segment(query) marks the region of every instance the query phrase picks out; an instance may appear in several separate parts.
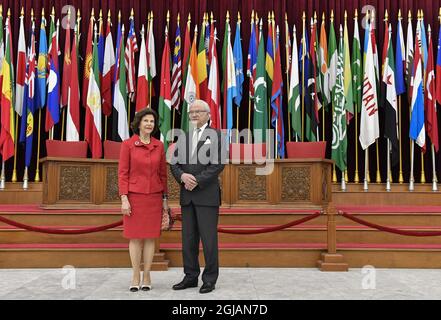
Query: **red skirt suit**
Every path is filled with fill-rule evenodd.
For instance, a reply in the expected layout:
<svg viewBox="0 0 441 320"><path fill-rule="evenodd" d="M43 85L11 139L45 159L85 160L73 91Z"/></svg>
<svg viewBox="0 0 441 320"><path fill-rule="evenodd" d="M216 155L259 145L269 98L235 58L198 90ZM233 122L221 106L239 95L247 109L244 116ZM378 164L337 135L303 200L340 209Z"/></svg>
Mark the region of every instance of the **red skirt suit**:
<svg viewBox="0 0 441 320"><path fill-rule="evenodd" d="M123 237L130 239L156 238L160 236L160 230L162 215L162 197L163 193L167 193L167 182L166 161L163 143L152 137L150 144L143 144L137 134L122 143L120 154L119 169L118 175L119 179L119 195L127 195L131 208L131 216L123 216L124 226Z"/></svg>

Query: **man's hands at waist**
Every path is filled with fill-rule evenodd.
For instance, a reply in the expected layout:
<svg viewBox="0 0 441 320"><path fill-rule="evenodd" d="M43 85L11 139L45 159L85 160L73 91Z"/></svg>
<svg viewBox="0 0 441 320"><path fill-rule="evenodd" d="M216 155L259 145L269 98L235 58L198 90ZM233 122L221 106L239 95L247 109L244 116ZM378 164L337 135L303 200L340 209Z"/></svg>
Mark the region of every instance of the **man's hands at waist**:
<svg viewBox="0 0 441 320"><path fill-rule="evenodd" d="M181 183L185 184L184 185L186 190L191 191L198 185L197 179L191 174L185 173L184 172L181 176Z"/></svg>

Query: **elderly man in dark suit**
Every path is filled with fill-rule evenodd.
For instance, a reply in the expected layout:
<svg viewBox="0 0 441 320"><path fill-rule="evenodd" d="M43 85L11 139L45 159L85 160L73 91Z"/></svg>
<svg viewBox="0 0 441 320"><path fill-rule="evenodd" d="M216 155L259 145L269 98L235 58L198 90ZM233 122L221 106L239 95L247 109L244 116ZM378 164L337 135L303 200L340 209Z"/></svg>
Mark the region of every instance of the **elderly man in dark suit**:
<svg viewBox="0 0 441 320"><path fill-rule="evenodd" d="M195 100L190 107L189 112L191 127L188 133L180 137L175 147L171 168L172 174L181 185L180 196L180 201L182 216L182 251L185 277L181 282L173 286L174 291L198 286L198 278L200 273L199 258L199 243L201 239L206 263L202 277L203 284L200 289L199 293L207 293L213 291L219 274L218 249L218 236L217 232L219 209L221 202L221 192L218 178L224 167L221 159L223 154L221 133L207 125L210 118L210 109L207 103L201 100Z"/></svg>

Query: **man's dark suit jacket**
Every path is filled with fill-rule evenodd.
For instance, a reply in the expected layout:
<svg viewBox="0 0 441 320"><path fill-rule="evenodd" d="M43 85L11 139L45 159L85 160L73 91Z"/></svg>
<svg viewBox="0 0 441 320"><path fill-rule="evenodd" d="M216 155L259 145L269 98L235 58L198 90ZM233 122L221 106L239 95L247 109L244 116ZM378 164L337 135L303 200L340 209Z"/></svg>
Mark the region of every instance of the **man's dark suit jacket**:
<svg viewBox="0 0 441 320"><path fill-rule="evenodd" d="M181 137L175 145L172 161L171 171L176 180L181 184L180 193L180 205L183 206L189 205L192 201L195 206L221 206L221 191L218 177L224 168L222 161L222 136L220 131L207 126L201 135L197 146L197 150L192 157L191 152L191 147L193 131L186 133L185 138ZM196 179L198 184L193 191L186 190L184 185L181 181L181 177L183 173L188 173L193 175Z"/></svg>

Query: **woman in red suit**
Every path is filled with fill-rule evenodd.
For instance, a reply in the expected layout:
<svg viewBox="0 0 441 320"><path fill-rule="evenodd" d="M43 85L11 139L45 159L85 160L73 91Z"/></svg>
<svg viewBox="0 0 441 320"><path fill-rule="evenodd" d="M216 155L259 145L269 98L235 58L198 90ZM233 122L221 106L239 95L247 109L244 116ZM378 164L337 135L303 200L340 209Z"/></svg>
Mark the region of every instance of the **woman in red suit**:
<svg viewBox="0 0 441 320"><path fill-rule="evenodd" d="M122 143L120 154L119 169L119 192L122 203L122 213L124 217L124 237L130 239L129 250L133 271L133 276L130 291L135 292L140 289L146 291L151 289L150 271L155 249L155 239L159 237L163 210L168 210L166 161L163 143L152 136L158 130L158 114L149 107L137 113L131 125L134 135ZM140 264L143 255L144 270L141 284L140 286L141 272Z"/></svg>

